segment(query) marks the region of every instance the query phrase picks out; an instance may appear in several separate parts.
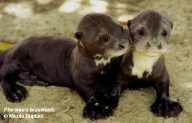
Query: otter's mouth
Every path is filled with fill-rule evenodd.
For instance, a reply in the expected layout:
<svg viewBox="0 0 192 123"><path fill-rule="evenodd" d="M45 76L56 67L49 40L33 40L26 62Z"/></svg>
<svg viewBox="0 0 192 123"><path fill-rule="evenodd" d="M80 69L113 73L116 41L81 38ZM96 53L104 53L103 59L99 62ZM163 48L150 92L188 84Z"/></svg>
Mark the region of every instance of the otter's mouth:
<svg viewBox="0 0 192 123"><path fill-rule="evenodd" d="M96 66L100 65L104 65L104 66L111 62L111 59L117 57L124 55L127 51L127 48L123 48L125 49L117 50L107 50L104 55L98 54L95 55L95 62Z"/></svg>
<svg viewBox="0 0 192 123"><path fill-rule="evenodd" d="M135 44L135 51L141 52L147 54L153 55L154 54L164 54L168 52L169 52L169 46L165 43L161 43L161 46L160 46L156 44L154 45L148 43L148 42L146 43L141 43Z"/></svg>
<svg viewBox="0 0 192 123"><path fill-rule="evenodd" d="M168 51L169 53L168 48L158 49L155 47L154 47L147 49L135 48L135 51L146 54L147 56L147 54L152 56L158 54L162 54L162 55L167 53Z"/></svg>
<svg viewBox="0 0 192 123"><path fill-rule="evenodd" d="M137 49L134 51L144 56L154 57L155 56L163 55L164 54L160 51L148 50L143 50Z"/></svg>
<svg viewBox="0 0 192 123"><path fill-rule="evenodd" d="M128 48L122 48L124 49L116 50L107 50L105 53L105 57L112 58L118 57L123 55L127 53L125 52L127 52Z"/></svg>
<svg viewBox="0 0 192 123"><path fill-rule="evenodd" d="M127 53L128 48L129 49L128 45L119 45L119 47L115 49L109 49L105 50L102 54L97 54L94 56L95 60L95 62L96 66L100 65L104 65L104 66L111 62L111 59L114 58L119 57Z"/></svg>

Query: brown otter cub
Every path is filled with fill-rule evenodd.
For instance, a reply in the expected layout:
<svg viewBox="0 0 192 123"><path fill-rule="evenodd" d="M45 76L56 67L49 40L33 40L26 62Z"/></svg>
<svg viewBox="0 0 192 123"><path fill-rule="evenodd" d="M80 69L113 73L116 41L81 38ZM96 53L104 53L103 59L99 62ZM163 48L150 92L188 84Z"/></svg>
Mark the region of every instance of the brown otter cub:
<svg viewBox="0 0 192 123"><path fill-rule="evenodd" d="M122 59L120 70L118 77L118 81L121 85L122 89L129 88L145 87L152 86L155 90L157 95L156 100L152 106L151 105L151 110L154 114L158 116L169 117L174 117L178 115L182 110L181 105L177 102L171 100L169 96L169 84L170 82L168 73L165 65L164 58L163 54L167 51L167 42L171 32L173 26L171 21L157 12L150 10L142 12L132 20L128 21L128 26L130 33L132 39L133 49L128 52Z"/></svg>
<svg viewBox="0 0 192 123"><path fill-rule="evenodd" d="M111 60L126 53L128 49L129 44L128 40L129 36L128 30L123 29L121 26L114 23L110 17L102 14L91 14L93 15L88 15L84 17L81 21L79 25L76 33L76 37L78 40L78 47L75 48L72 53L71 71L73 72L72 77L74 80L74 84L79 88L76 88L82 96L88 103L84 110L84 116L89 117L93 119L100 118L108 116L112 114L113 107L114 107L110 97L113 92L112 87L114 84L115 76L111 76L110 72L113 71L110 64Z"/></svg>
<svg viewBox="0 0 192 123"><path fill-rule="evenodd" d="M112 107L104 98L106 97L96 96L95 95L96 90L98 95L105 95L99 92L105 88L105 87L111 89L107 86L102 86L102 82L109 80L104 77L106 75L106 71L110 71L110 62L112 58L120 56L126 53L128 46L128 31L123 29L120 25L116 24L110 17L103 14L89 14L82 18L76 33L75 35L79 42L76 45L71 39L62 39L54 38L50 37L30 38L24 41L20 44L11 49L7 50L1 58L2 64L0 71L1 83L3 91L7 99L12 102L19 102L25 99L27 95L27 90L15 81L24 79L20 75L34 76L38 80L43 81L49 85L64 86L72 88L75 88L87 103L87 105L84 111L84 116L92 118L99 118L111 115L112 111ZM106 101L102 102L102 99Z"/></svg>

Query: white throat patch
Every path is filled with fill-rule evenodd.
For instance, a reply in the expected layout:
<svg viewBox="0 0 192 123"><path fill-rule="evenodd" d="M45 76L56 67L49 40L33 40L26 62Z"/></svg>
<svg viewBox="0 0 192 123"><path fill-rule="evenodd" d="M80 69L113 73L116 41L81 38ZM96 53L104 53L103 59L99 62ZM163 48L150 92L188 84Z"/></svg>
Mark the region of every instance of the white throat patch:
<svg viewBox="0 0 192 123"><path fill-rule="evenodd" d="M133 54L133 60L132 75L138 76L136 77L141 78L142 78L145 71L149 74L147 76L151 74L152 72L153 66L159 58L161 55L161 53L148 53L150 52L146 53L137 51L134 51Z"/></svg>
<svg viewBox="0 0 192 123"><path fill-rule="evenodd" d="M96 66L100 65L104 65L104 66L108 64L109 62L110 64L111 58L110 57L106 58L99 54L98 53L95 57L94 61L95 61Z"/></svg>
<svg viewBox="0 0 192 123"><path fill-rule="evenodd" d="M95 62L96 66L100 65L104 65L104 66L108 64L109 62L110 64L111 59L117 57L118 57L126 53L127 52L127 48L125 48L123 49L118 51L108 50L105 54L105 56L101 55L102 54L97 54L93 57L95 57Z"/></svg>

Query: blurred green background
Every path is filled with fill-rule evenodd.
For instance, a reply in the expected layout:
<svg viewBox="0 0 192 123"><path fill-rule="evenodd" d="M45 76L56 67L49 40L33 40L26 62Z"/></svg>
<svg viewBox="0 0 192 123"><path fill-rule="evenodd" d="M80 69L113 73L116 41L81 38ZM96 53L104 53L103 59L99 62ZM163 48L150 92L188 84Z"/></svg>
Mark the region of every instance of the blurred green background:
<svg viewBox="0 0 192 123"><path fill-rule="evenodd" d="M170 91L172 98L179 101L183 105L184 111L176 118L171 118L167 119L156 117L149 111L149 107L153 102L156 97L152 88L132 91L128 90L123 93L118 107L113 116L103 120L93 121L82 118L82 110L85 104L75 92L65 88L50 86L52 87L41 87L35 86L27 88L29 92L29 97L21 103L10 103L6 100L1 91L0 92L0 112L3 112L5 107L27 108L34 107L51 107L57 110L53 113L44 113L44 119L10 119L0 120L3 123L88 123L92 122L105 123L192 123L192 40L192 0L113 0L0 0L0 50L6 49L28 37L35 36L52 36L61 37L65 36L73 38L73 35L79 22L83 15L92 12L98 12L105 13L112 16L117 23L121 21L129 19L135 16L139 12L145 9L153 9L167 16L173 21L174 27L172 35L169 42L171 47L170 52L166 56L166 62L171 78L171 84Z"/></svg>

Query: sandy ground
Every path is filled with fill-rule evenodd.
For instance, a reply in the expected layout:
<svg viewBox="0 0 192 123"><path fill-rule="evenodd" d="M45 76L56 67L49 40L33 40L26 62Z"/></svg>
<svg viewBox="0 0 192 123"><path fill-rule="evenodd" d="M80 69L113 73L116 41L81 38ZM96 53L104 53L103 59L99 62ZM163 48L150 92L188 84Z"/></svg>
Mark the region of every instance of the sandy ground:
<svg viewBox="0 0 192 123"><path fill-rule="evenodd" d="M29 92L29 97L24 101L20 103L10 103L6 100L1 91L0 92L0 112L3 112L5 107L20 108L36 108L41 107L54 108L56 112L48 113L43 113L45 118L39 119L10 119L0 120L0 123L89 123L93 122L104 123L192 123L192 49L192 41L191 43L192 35L192 0L163 0L159 1L151 0L128 0L122 0L118 3L113 0L109 4L107 13L117 20L120 15L132 15L144 9L154 9L159 11L170 17L173 21L174 25L174 30L170 40L171 51L166 56L166 62L171 78L171 84L170 91L172 98L180 102L185 110L176 118L171 118L167 119L156 117L149 111L149 107L153 103L155 96L152 88L132 91L128 90L123 93L120 99L119 105L113 116L103 120L93 121L82 118L82 110L85 104L75 92L65 88L50 86L52 87L41 87L35 86L27 88ZM31 36L64 36L73 37L73 34L80 19L86 12L80 12L81 8L77 12L69 13L59 12L58 9L63 2L62 0L58 0L57 2L52 2L45 4L39 4L33 0L9 0L7 3L6 0L0 0L0 41L7 41L16 42ZM33 14L30 16L25 18L17 17L8 13L4 12L4 8L10 3L23 3L32 6ZM88 5L85 1L84 6Z"/></svg>

